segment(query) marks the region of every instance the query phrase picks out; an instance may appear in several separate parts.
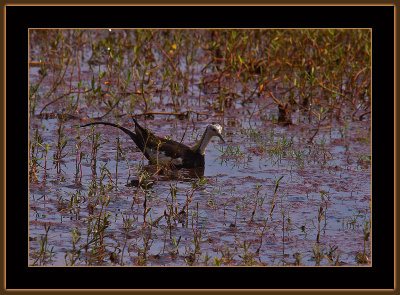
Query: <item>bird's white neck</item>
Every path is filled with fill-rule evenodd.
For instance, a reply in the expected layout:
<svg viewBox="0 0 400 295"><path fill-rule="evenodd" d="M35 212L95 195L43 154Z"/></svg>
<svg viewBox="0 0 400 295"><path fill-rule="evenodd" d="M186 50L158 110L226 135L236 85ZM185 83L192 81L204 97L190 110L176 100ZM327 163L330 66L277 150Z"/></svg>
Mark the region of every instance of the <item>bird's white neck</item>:
<svg viewBox="0 0 400 295"><path fill-rule="evenodd" d="M205 155L206 148L208 145L213 135L211 133L207 128L200 140L196 145L192 147L192 150L197 151L202 155Z"/></svg>

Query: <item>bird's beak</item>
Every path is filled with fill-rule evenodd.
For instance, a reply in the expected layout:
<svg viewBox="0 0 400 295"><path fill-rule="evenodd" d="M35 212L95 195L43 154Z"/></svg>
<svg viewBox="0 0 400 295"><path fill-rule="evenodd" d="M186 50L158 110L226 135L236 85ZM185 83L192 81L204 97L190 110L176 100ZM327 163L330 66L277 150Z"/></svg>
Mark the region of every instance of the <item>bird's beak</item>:
<svg viewBox="0 0 400 295"><path fill-rule="evenodd" d="M223 142L224 144L225 142L225 141L222 136L221 134L217 134L217 135Z"/></svg>

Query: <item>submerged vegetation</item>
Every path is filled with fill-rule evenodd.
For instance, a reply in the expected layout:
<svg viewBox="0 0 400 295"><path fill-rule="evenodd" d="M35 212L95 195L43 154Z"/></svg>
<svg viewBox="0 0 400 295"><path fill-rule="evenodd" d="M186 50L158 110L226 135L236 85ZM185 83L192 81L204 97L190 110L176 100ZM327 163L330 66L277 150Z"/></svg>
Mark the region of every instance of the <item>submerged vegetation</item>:
<svg viewBox="0 0 400 295"><path fill-rule="evenodd" d="M47 265L265 265L371 265L371 31L363 29L297 29L233 30L229 29L189 30L153 30L137 29L67 30L29 29L29 222L29 265ZM93 126L84 130L78 126L97 120L112 122L133 130L132 116L158 135L191 145L198 141L207 123L218 122L223 128L225 144L214 140L207 149L205 171L175 170L148 164L146 159L126 135L114 128Z"/></svg>

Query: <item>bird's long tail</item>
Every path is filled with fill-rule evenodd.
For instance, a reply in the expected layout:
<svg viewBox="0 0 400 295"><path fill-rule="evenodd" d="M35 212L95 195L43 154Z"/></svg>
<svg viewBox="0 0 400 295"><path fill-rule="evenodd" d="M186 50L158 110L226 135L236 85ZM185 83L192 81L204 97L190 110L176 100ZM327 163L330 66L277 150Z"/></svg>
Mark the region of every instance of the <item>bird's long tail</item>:
<svg viewBox="0 0 400 295"><path fill-rule="evenodd" d="M136 144L136 141L137 135L131 131L119 125L113 123L103 122L94 122L92 123L91 123L80 126L82 129L82 127L86 127L92 125L99 125L99 124L112 126L118 128L124 132L125 133L129 135Z"/></svg>

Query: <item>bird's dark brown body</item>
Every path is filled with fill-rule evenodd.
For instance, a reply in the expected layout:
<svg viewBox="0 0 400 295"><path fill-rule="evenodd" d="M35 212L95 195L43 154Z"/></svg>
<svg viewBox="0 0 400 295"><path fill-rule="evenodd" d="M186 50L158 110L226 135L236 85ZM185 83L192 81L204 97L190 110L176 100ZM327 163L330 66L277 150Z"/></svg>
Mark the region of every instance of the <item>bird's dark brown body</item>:
<svg viewBox="0 0 400 295"><path fill-rule="evenodd" d="M208 126L199 143L193 147L189 147L181 143L156 136L153 133L139 125L137 121L133 118L135 125L135 133L119 125L106 122L93 122L80 127L84 127L98 124L112 126L118 128L130 136L137 146L143 153L148 160L153 164L167 163L176 168L201 168L205 166L205 160L204 153L207 145L212 136L216 135L223 139L220 133L222 128L217 124L212 124Z"/></svg>

